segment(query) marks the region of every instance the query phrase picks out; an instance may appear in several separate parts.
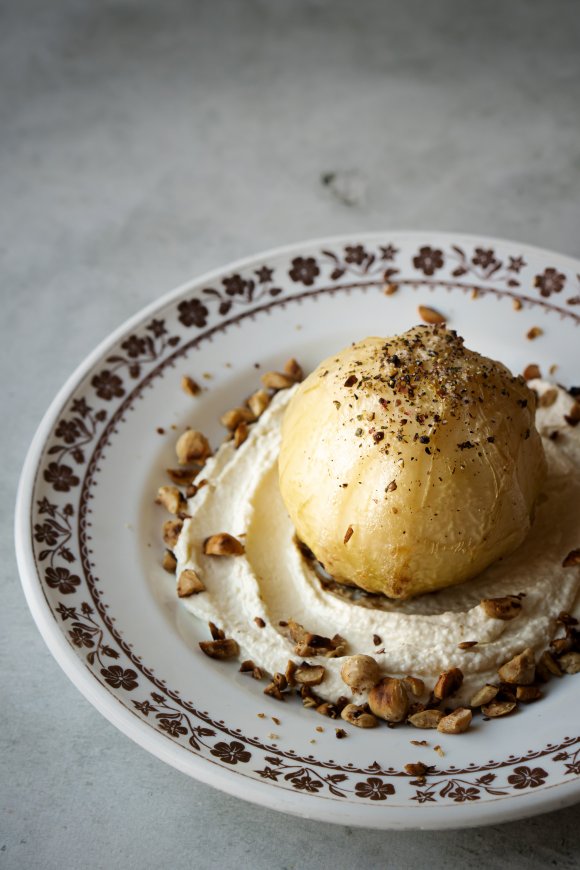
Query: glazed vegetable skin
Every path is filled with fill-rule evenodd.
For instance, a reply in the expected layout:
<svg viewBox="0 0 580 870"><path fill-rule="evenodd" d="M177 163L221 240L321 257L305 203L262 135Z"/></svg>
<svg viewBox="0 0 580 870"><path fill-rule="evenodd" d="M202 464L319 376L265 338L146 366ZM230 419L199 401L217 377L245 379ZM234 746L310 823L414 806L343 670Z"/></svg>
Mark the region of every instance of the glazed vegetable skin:
<svg viewBox="0 0 580 870"><path fill-rule="evenodd" d="M282 497L298 535L336 580L401 600L468 580L522 543L530 528L535 504L545 473L545 460L541 440L535 427L535 396L522 378L513 376L505 366L466 348L461 337L441 326L418 326L391 338L371 337L354 344L321 363L298 388L285 413L279 462L279 480Z"/></svg>

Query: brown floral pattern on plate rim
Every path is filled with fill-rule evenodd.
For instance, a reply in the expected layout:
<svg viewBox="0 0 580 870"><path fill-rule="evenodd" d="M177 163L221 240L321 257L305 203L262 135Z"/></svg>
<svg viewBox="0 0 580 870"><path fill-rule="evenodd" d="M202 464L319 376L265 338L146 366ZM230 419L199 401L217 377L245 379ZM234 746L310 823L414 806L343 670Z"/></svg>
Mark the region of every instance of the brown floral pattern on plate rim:
<svg viewBox="0 0 580 870"><path fill-rule="evenodd" d="M471 256L456 244L448 250L425 245L412 258L413 266L423 277L403 277L395 266L398 251L392 244L373 251L360 244L344 245L342 252L325 250L319 256L293 257L286 274L294 284L310 288L286 295L273 281L277 269L264 265L249 275L235 273L222 279L222 288L207 288L188 299L182 298L159 309L168 313L173 309L182 328L206 329L184 345L178 335L169 335L165 320L153 318L141 335L124 336L116 345L120 350L106 357L106 367L92 376L90 384L96 399L107 402L123 399L94 444L82 487L78 515L78 531L82 566L93 604L112 638L137 670L106 661L119 658L119 652L105 640L105 633L88 602L70 608L61 601L54 609L44 588L45 597L55 619L70 620L69 643L84 653L96 679L108 688L130 693L139 687L139 672L179 706L171 707L166 696L152 691L151 700L131 701L143 719L183 747L230 767L250 764L253 749L265 752L263 769L251 771L259 777L310 794L344 797L348 794L371 801L386 800L396 789L382 777L410 779L403 770L382 769L376 761L363 769L281 751L275 744L268 746L196 710L145 667L112 623L90 570L86 532L89 491L103 450L118 424L145 387L175 360L217 333L275 307L321 295L384 287L386 281L400 287L456 290L512 298L580 322L580 315L569 308L561 308L545 301L553 292L561 292L568 280L565 274L549 266L532 280L541 298L525 297L514 290L521 285L517 277L526 264L522 256L499 258L493 249L476 248ZM566 737L564 743L478 767L473 764L464 769L433 770L433 776L409 800L428 804L444 798L457 803L479 800L484 796L504 796L544 785L548 771L522 764L542 757L565 762L565 774L580 775L580 750L569 752L580 740ZM62 458L85 464L84 450L96 439L99 425L107 420L107 409L94 410L85 400L91 389L77 385L74 392L86 394L63 404L73 416L70 420L60 419L53 433L57 441L43 455L44 479L60 496L79 486L80 479ZM38 501L34 538L44 549L33 547L39 575L44 561L46 586L68 596L80 593L81 579L64 565L54 567L55 558L74 566L76 559L68 545L73 535L71 520L76 510L71 502L56 506L45 497ZM318 278L325 280L324 264L335 282L349 273L356 281L315 287ZM211 303L218 303L217 314L224 320L207 329ZM452 279L433 277L448 262L453 264ZM504 785L497 784L495 770L502 768L512 769ZM234 739L210 745L206 739L217 735L213 728ZM487 284L468 284L456 280L468 273ZM349 789L345 782L355 774L368 776ZM124 374L138 383L128 394ZM231 311L241 304L245 310L228 318ZM141 380L142 369L156 364ZM574 306L580 299L571 297L566 304ZM190 715L204 723L192 726ZM326 775L315 769L339 771ZM504 287L490 286L490 282L500 282ZM480 772L479 778L464 779ZM116 693L118 701L130 709Z"/></svg>

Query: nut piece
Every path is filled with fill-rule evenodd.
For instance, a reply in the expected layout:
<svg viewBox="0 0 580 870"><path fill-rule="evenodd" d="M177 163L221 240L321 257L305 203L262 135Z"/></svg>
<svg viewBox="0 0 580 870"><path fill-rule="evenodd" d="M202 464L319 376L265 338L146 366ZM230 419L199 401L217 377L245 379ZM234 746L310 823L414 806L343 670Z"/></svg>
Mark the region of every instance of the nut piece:
<svg viewBox="0 0 580 870"><path fill-rule="evenodd" d="M427 709L413 714L409 717L408 722L415 727L423 729L433 729L437 728L439 721L443 718L443 714L440 710L434 709Z"/></svg>
<svg viewBox="0 0 580 870"><path fill-rule="evenodd" d="M181 387L184 392L189 395L195 397L201 393L201 387L194 379L187 375L183 375L181 379Z"/></svg>
<svg viewBox="0 0 580 870"><path fill-rule="evenodd" d="M344 720L357 727L364 728L370 728L378 726L378 721L376 717L370 713L366 711L364 707L353 704L347 704L341 712L341 718Z"/></svg>
<svg viewBox="0 0 580 870"><path fill-rule="evenodd" d="M430 307L419 305L418 308L418 313L423 321L430 324L442 324L446 322L446 318L438 311Z"/></svg>
<svg viewBox="0 0 580 870"><path fill-rule="evenodd" d="M270 402L270 395L264 390L260 389L250 396L247 403L252 413L256 419L260 417L262 413L266 410Z"/></svg>
<svg viewBox="0 0 580 870"><path fill-rule="evenodd" d="M406 773L410 776L417 777L424 777L429 770L428 766L421 762L417 762L415 763L408 763L404 765L404 769Z"/></svg>
<svg viewBox="0 0 580 870"><path fill-rule="evenodd" d="M571 551L565 558L562 563L562 567L570 567L580 565L580 548Z"/></svg>
<svg viewBox="0 0 580 870"><path fill-rule="evenodd" d="M486 599L481 599L480 605L487 617L505 621L510 620L518 616L521 611L522 605L520 599L516 596L510 595L510 596Z"/></svg>
<svg viewBox="0 0 580 870"><path fill-rule="evenodd" d="M159 487L155 501L167 509L172 514L176 515L187 507L186 501L181 492L174 486L162 486Z"/></svg>
<svg viewBox="0 0 580 870"><path fill-rule="evenodd" d="M241 421L238 425L235 430L234 435L234 446L236 450L244 443L248 436L249 430L248 425L245 421Z"/></svg>
<svg viewBox="0 0 580 870"><path fill-rule="evenodd" d="M204 541L204 552L206 555L219 556L237 556L245 554L245 547L238 539L227 533L223 532L211 536Z"/></svg>
<svg viewBox="0 0 580 870"><path fill-rule="evenodd" d="M538 403L540 407L551 407L556 401L558 397L558 393L557 389L552 388L545 391L540 397Z"/></svg>
<svg viewBox="0 0 580 870"><path fill-rule="evenodd" d="M438 731L449 734L456 734L466 732L470 726L472 719L472 713L470 709L459 707L451 713L443 717L439 722L437 726Z"/></svg>
<svg viewBox="0 0 580 870"><path fill-rule="evenodd" d="M516 691L516 700L526 703L538 700L543 695L537 686L517 686Z"/></svg>
<svg viewBox="0 0 580 870"><path fill-rule="evenodd" d="M295 682L303 685L312 686L319 685L324 679L326 671L324 667L320 665L312 665L304 664L295 668L291 673L291 677Z"/></svg>
<svg viewBox="0 0 580 870"><path fill-rule="evenodd" d="M521 654L517 655L498 669L498 673L501 680L507 683L523 685L529 685L534 681L535 671L535 659L533 650L527 647Z"/></svg>
<svg viewBox="0 0 580 870"><path fill-rule="evenodd" d="M533 340L539 337L544 334L543 329L537 326L533 326L535 327L530 328L526 334L527 340Z"/></svg>
<svg viewBox="0 0 580 870"><path fill-rule="evenodd" d="M379 665L373 657L367 655L359 654L347 658L342 665L340 673L343 681L351 688L357 690L369 690L378 683L381 677Z"/></svg>
<svg viewBox="0 0 580 870"><path fill-rule="evenodd" d="M180 573L177 585L177 593L179 598L188 597L206 590L203 582L193 570L189 569L185 569Z"/></svg>
<svg viewBox="0 0 580 870"><path fill-rule="evenodd" d="M551 676L562 677L562 671L558 663L549 651L545 650L541 655L536 668L537 675L543 682L547 682Z"/></svg>
<svg viewBox="0 0 580 870"><path fill-rule="evenodd" d="M284 373L294 380L296 382L302 381L304 377L303 371L301 367L298 362L293 358L289 358L284 365Z"/></svg>
<svg viewBox="0 0 580 870"><path fill-rule="evenodd" d="M163 541L169 549L173 549L176 546L178 538L184 523L180 520L167 520L163 525L162 529Z"/></svg>
<svg viewBox="0 0 580 870"><path fill-rule="evenodd" d="M482 713L489 718L498 718L510 714L516 709L517 705L515 701L498 701L494 700L489 704L482 707Z"/></svg>
<svg viewBox="0 0 580 870"><path fill-rule="evenodd" d="M369 705L373 714L390 722L400 722L405 718L409 707L409 700L401 680L394 678L385 677L377 685L372 688L369 694Z"/></svg>
<svg viewBox="0 0 580 870"><path fill-rule="evenodd" d="M237 643L234 639L224 639L219 640L205 641L199 642L199 645L204 654L211 658L223 660L232 658L238 656L239 652L239 647Z"/></svg>
<svg viewBox="0 0 580 870"><path fill-rule="evenodd" d="M255 420L253 412L247 408L241 407L237 407L224 413L220 419L221 424L230 431L235 431L241 422L247 423Z"/></svg>
<svg viewBox="0 0 580 870"><path fill-rule="evenodd" d="M528 364L525 368L523 372L523 376L526 381L541 378L541 372L539 366L536 364Z"/></svg>
<svg viewBox="0 0 580 870"><path fill-rule="evenodd" d="M470 707L480 707L492 701L498 693L498 687L488 684L479 689L470 701Z"/></svg>
<svg viewBox="0 0 580 870"><path fill-rule="evenodd" d="M176 452L179 465L186 465L195 461L203 462L210 456L212 452L207 438L199 431L187 429L179 438L176 444Z"/></svg>
<svg viewBox="0 0 580 870"><path fill-rule="evenodd" d="M162 565L165 571L169 573L175 573L177 565L177 561L173 553L169 550L165 550L162 562Z"/></svg>
<svg viewBox="0 0 580 870"><path fill-rule="evenodd" d="M563 671L569 674L576 674L580 672L580 652L568 652L560 657L559 664Z"/></svg>
<svg viewBox="0 0 580 870"><path fill-rule="evenodd" d="M434 699L442 700L454 694L461 686L463 682L463 674L460 668L453 668L448 671L443 672L439 677L433 691Z"/></svg>
<svg viewBox="0 0 580 870"><path fill-rule="evenodd" d="M181 468L173 469L169 468L165 470L167 474L173 482L175 484L179 486L187 486L192 484L198 474L200 469Z"/></svg>
<svg viewBox="0 0 580 870"><path fill-rule="evenodd" d="M421 679L408 675L402 680L404 686L409 693L415 697L419 697L424 694L425 690L424 682Z"/></svg>
<svg viewBox="0 0 580 870"><path fill-rule="evenodd" d="M265 372L261 377L261 381L266 388L276 390L286 389L294 385L295 379L287 374L273 371Z"/></svg>

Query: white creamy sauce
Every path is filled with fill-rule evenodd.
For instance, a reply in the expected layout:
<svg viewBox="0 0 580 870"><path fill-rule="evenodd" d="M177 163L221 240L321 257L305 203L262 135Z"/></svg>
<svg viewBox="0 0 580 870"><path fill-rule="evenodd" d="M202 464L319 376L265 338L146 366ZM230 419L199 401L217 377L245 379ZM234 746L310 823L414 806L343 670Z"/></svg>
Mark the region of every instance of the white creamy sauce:
<svg viewBox="0 0 580 870"><path fill-rule="evenodd" d="M279 392L238 450L228 441L205 466L204 476L209 482L189 503L190 519L186 519L175 552L178 561L177 574L188 567L198 572L208 591L181 600L184 607L202 620L213 621L240 644L242 655L270 673L285 671L289 659L300 662L278 622L294 619L310 631L327 637L339 633L348 643L347 654L364 653L374 656L387 676L413 675L422 678L430 690L441 672L459 666L465 675L464 687L455 700L465 700L485 682L497 680L497 668L529 645L539 655L554 635L557 615L564 610L580 617L580 567L563 568L561 563L570 550L580 547L580 426L573 428L563 420L573 402L563 389L552 407L538 408L537 421L548 463L548 473L529 537L517 551L492 565L478 577L459 585L406 602L382 599L379 607L372 607L373 599L357 603L324 589L314 571L293 542L294 531L280 495L276 474L282 415L295 389ZM350 693L340 677L341 659L318 657L306 661L326 666L325 679L314 691L330 701ZM479 603L481 599L523 593L521 615L507 622L487 617ZM215 557L203 555L204 539L219 532L228 532L244 542L246 554L238 557ZM541 395L554 385L535 380L529 384ZM465 651L457 648L462 641L478 641L477 646ZM359 692L355 701L362 704L367 695ZM255 623L256 616L266 621L263 629ZM557 430L561 435L554 441L548 436ZM373 634L382 638L379 647L373 641Z"/></svg>

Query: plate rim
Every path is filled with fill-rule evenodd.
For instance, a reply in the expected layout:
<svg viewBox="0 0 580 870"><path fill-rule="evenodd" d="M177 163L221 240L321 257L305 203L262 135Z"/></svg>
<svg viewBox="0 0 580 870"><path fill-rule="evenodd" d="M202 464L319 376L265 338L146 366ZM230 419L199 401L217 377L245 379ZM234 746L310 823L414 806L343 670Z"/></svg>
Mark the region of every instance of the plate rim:
<svg viewBox="0 0 580 870"><path fill-rule="evenodd" d="M557 262L575 269L580 265L576 258L552 250L507 239L463 233L419 230L356 232L305 240L275 247L224 264L186 281L146 305L112 331L78 364L51 401L40 421L27 451L18 485L15 513L15 539L17 564L26 600L40 634L59 665L81 694L112 724L141 747L177 769L209 785L248 801L271 808L270 798L274 793L267 782L232 775L233 771L208 763L208 759L185 753L151 729L137 716L127 716L132 711L96 680L68 643L50 609L36 570L30 540L30 508L42 452L53 425L73 391L101 358L123 335L161 309L188 292L229 272L245 270L254 263L324 246L340 245L346 242L367 243L381 241L425 238L429 243L460 241L466 244L512 245L523 253L556 258ZM579 783L570 779L570 789L562 782L544 788L537 794L528 792L520 795L511 808L502 800L479 805L481 811L478 817L461 817L461 806L441 805L429 808L429 818L418 808L390 806L372 807L342 804L344 810L337 814L333 811L334 802L307 800L301 810L296 793L276 789L276 809L294 815L337 823L377 829L430 829L472 827L527 817L572 804L580 800ZM372 810L379 810L376 821L366 818Z"/></svg>

